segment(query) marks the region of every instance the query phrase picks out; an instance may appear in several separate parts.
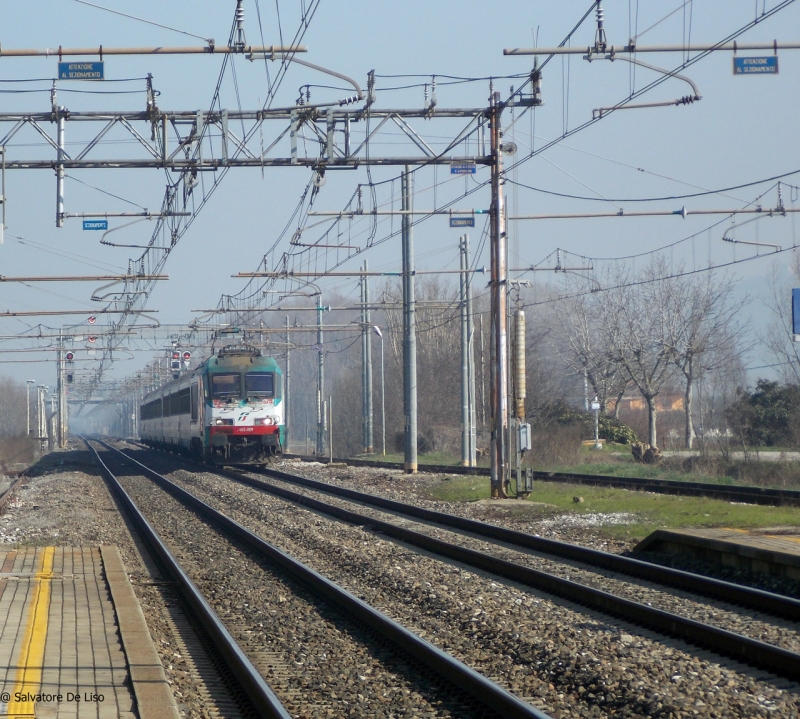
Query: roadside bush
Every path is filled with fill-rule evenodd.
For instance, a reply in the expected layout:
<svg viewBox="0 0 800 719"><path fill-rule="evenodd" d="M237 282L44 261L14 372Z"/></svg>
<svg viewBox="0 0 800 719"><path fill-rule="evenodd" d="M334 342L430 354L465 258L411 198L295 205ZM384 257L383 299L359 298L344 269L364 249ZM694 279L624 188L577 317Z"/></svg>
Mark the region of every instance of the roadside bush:
<svg viewBox="0 0 800 719"><path fill-rule="evenodd" d="M782 385L777 382L759 379L756 384L756 389L752 393L739 389L737 401L729 407L726 414L729 423L742 443L761 446L795 445L800 435L800 385Z"/></svg>
<svg viewBox="0 0 800 719"><path fill-rule="evenodd" d="M631 444L637 441L637 437L632 428L611 417L600 415L598 423L598 430L599 438L620 444ZM594 439L594 413L579 411L573 408L564 407L556 418L556 422L561 425L575 424L581 426L581 439Z"/></svg>

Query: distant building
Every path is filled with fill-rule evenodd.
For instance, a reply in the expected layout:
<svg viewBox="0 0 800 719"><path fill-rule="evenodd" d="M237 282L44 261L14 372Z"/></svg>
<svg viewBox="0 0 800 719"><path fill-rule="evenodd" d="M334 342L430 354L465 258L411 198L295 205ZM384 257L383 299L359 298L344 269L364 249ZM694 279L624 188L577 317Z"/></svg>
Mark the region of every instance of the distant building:
<svg viewBox="0 0 800 719"><path fill-rule="evenodd" d="M657 411L684 411L684 398L681 394L664 392L655 397L655 403ZM622 412L631 411L643 411L647 409L647 404L644 398L639 394L634 395L624 395L620 401L620 409ZM610 398L607 403L607 408L609 412L613 412L616 407L616 401Z"/></svg>

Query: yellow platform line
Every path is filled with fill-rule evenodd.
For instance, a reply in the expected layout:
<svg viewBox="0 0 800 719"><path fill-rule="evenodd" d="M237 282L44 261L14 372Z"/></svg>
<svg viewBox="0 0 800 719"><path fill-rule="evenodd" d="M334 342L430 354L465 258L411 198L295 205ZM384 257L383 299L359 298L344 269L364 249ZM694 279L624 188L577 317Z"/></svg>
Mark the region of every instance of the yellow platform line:
<svg viewBox="0 0 800 719"><path fill-rule="evenodd" d="M27 700L19 701L15 699L18 693L25 695L35 695L41 691L41 685L45 645L48 626L52 575L55 547L45 547L42 553L40 566L36 574L34 596L28 608L28 612L14 685L7 707L7 715L12 716L35 716L35 702Z"/></svg>

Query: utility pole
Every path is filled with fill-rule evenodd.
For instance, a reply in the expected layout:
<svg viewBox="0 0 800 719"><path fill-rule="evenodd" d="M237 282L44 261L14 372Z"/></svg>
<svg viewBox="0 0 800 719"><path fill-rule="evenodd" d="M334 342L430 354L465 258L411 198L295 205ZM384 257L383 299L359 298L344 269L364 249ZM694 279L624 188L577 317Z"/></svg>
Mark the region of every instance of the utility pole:
<svg viewBox="0 0 800 719"><path fill-rule="evenodd" d="M507 237L506 233L503 194L504 179L503 174L500 117L503 108L499 93L491 91L489 113L491 141L491 189L492 197L490 213L491 299L492 323L492 350L491 373L492 420L490 458L491 462L491 498L503 498L507 496L505 489L507 477L508 385L507 300Z"/></svg>
<svg viewBox="0 0 800 719"><path fill-rule="evenodd" d="M405 213L402 217L402 263L404 320L403 325L404 333L403 354L404 376L404 469L406 473L417 473L417 384L416 361L416 327L413 234L412 219L410 214L413 209L413 176L407 164L402 177L402 208Z"/></svg>
<svg viewBox="0 0 800 719"><path fill-rule="evenodd" d="M467 234L460 238L459 244L461 264L460 296L461 318L461 344L462 362L461 385L462 417L462 466L475 466L475 440L476 432L475 428L474 385L474 366L472 346L474 331L472 324L471 279L469 255L469 239Z"/></svg>
<svg viewBox="0 0 800 719"><path fill-rule="evenodd" d="M53 108L57 118L57 158L58 162L56 167L57 185L56 227L61 228L64 222L64 179L65 175L63 162L66 156L65 149L65 124L66 108L62 106L57 106L55 89L53 89L52 96Z"/></svg>
<svg viewBox="0 0 800 719"><path fill-rule="evenodd" d="M291 391L290 387L291 371L291 351L289 327L290 317L286 315L284 321L284 326L286 330L285 337L286 351L285 374L285 383L283 396L284 410L284 449L288 449L288 443L290 420L290 405Z"/></svg>
<svg viewBox="0 0 800 719"><path fill-rule="evenodd" d="M44 452L47 436L47 429L45 403L45 399L48 388L42 384L37 387L37 428L38 426L37 437L40 442L40 449Z"/></svg>
<svg viewBox="0 0 800 719"><path fill-rule="evenodd" d="M29 437L31 433L30 410L30 393L31 385L35 384L35 380L26 380L26 437Z"/></svg>
<svg viewBox="0 0 800 719"><path fill-rule="evenodd" d="M362 336L362 417L363 439L362 444L364 454L373 454L373 386L371 352L371 338L372 334L370 309L369 304L369 292L368 263L364 260L364 273L360 279L362 310L361 316Z"/></svg>
<svg viewBox="0 0 800 719"><path fill-rule="evenodd" d="M317 415L316 455L320 457L324 456L325 448L325 427L326 423L324 393L324 359L323 342L322 313L324 310L321 303L321 296L317 295L317 340L318 362Z"/></svg>
<svg viewBox="0 0 800 719"><path fill-rule="evenodd" d="M57 387L58 403L57 438L59 447L63 449L67 448L68 424L68 408L66 394L66 386L64 374L63 339L62 332L60 329L59 346L57 354Z"/></svg>

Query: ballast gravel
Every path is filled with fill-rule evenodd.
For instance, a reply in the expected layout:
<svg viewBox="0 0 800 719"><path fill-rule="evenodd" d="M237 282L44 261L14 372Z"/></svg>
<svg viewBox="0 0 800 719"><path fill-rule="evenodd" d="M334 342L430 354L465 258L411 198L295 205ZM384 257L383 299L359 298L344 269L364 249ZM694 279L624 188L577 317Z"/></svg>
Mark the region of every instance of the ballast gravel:
<svg viewBox="0 0 800 719"><path fill-rule="evenodd" d="M554 717L795 717L800 715L800 690L796 685L730 662L720 664L692 648L547 597L426 556L411 548L384 540L364 530L335 522L272 498L222 487L221 480L205 474L174 472L197 494L204 492L217 503L228 502L230 514L446 650L537 705ZM103 483L88 465L88 452L68 452L43 475L31 479L14 506L0 520L0 531L22 544L118 544L128 569L133 568L134 585L171 682L186 716L209 716L186 668L182 668L177 645L164 618L165 588L142 584L150 579ZM620 553L630 548L625 542L607 541L590 527L561 524L536 529L536 518L474 503L466 505L421 500L419 491L430 478L411 477L387 470L349 467L339 471L312 464L287 463L286 469L319 479L449 512ZM258 610L279 612L280 596ZM355 704L347 716L366 716ZM232 613L248 612L234 603ZM324 712L307 716L341 716Z"/></svg>
<svg viewBox="0 0 800 719"><path fill-rule="evenodd" d="M552 716L587 717L731 717L796 716L800 708L800 687L717 657L675 640L670 640L548 596L487 577L352 526L332 520L211 473L177 470L167 476L273 543L284 549L511 691L534 702ZM147 456L157 470L169 473L170 460Z"/></svg>

